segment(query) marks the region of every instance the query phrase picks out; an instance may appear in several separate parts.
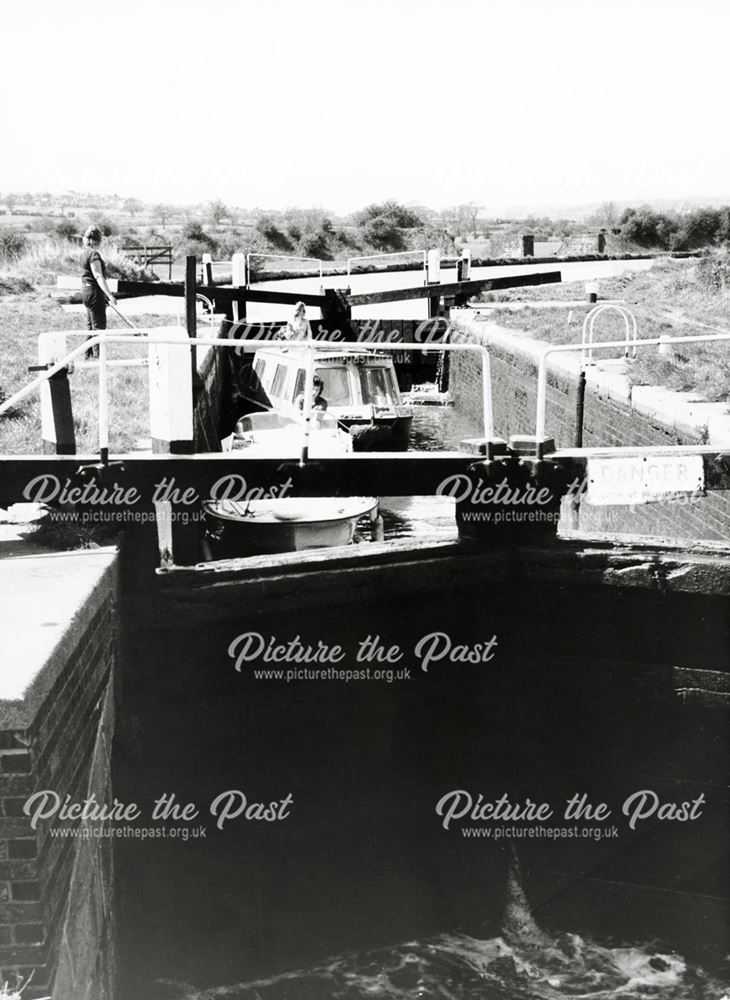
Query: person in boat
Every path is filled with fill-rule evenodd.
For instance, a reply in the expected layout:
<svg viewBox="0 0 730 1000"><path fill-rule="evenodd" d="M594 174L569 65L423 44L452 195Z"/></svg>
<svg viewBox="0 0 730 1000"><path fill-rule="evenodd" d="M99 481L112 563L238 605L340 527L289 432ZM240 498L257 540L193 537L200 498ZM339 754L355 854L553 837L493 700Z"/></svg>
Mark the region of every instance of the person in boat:
<svg viewBox="0 0 730 1000"><path fill-rule="evenodd" d="M102 231L96 226L90 226L84 233L85 249L81 257L82 277L82 300L86 309L87 329L93 331L106 329L106 311L107 303L116 306L116 300L108 285L106 275L106 264L99 250L102 239ZM98 345L89 352L93 356L98 356Z"/></svg>
<svg viewBox="0 0 730 1000"><path fill-rule="evenodd" d="M322 378L318 375L314 375L312 381L312 407L313 411L325 412L328 406L327 401L322 393L323 385ZM297 404L300 410L303 410L305 398L303 391L297 398Z"/></svg>
<svg viewBox="0 0 730 1000"><path fill-rule="evenodd" d="M310 336L309 324L306 318L306 308L303 302L298 302L295 306L293 316L281 330L279 335L281 339L288 340L307 340Z"/></svg>

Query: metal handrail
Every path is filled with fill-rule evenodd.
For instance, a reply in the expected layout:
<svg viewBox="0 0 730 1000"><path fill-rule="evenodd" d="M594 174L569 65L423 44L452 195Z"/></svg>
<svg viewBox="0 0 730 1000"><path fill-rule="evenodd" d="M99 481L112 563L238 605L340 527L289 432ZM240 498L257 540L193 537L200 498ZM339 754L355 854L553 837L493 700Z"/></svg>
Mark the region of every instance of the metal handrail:
<svg viewBox="0 0 730 1000"><path fill-rule="evenodd" d="M405 256L413 256L419 253L423 254L423 269L426 270L427 266L427 258L428 252L425 248L423 251L414 250L410 251L392 252L354 257L347 260L347 277L349 278L351 274L351 265L353 262Z"/></svg>
<svg viewBox="0 0 730 1000"><path fill-rule="evenodd" d="M109 419L107 347L111 344L120 343L129 344L134 335L135 342L144 341L175 346L188 350L193 346L215 346L246 351L269 349L275 344L285 348L306 348L311 351L332 349L333 342L310 339L285 341L253 340L242 341L237 339L189 337L184 341L178 338L149 335L111 334L100 333L90 337L59 360L0 405L0 416L31 395L78 356L98 344L99 348L99 451L103 462L107 461L109 452ZM482 356L482 396L485 439L493 437L493 416L490 355L482 344L432 344L376 343L358 342L350 346L375 351L451 351L468 350L475 351ZM335 345L345 351L348 347L348 342ZM305 421L311 416L305 412Z"/></svg>
<svg viewBox="0 0 730 1000"><path fill-rule="evenodd" d="M539 441L545 437L547 393L547 359L550 354L583 351L584 343L579 344L557 345L548 347L541 353L538 366L537 402L536 409L536 446L539 454L540 446ZM693 335L672 338L672 343L725 343L730 341L730 333L723 334ZM625 346L626 341L606 341L592 344L592 349L597 350L613 349ZM635 348L653 346L657 347L666 342L666 338L639 339L635 344Z"/></svg>
<svg viewBox="0 0 730 1000"><path fill-rule="evenodd" d="M583 323L582 332L583 349L582 358L584 364L593 364L593 332L596 319L608 310L613 310L619 313L624 321L626 333L626 339L624 347L624 357L629 358L629 349L633 341L633 359L636 358L638 335L638 327L634 313L625 306L614 303L601 303L587 313Z"/></svg>

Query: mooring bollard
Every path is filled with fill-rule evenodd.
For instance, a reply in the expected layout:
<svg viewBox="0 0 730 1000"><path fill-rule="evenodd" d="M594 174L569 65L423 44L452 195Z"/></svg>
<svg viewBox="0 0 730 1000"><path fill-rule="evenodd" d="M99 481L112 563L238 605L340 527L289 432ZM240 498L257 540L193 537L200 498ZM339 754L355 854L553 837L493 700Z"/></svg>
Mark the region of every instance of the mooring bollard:
<svg viewBox="0 0 730 1000"><path fill-rule="evenodd" d="M597 281L590 281L585 284L586 301L590 304L594 304L597 302L598 298L599 285Z"/></svg>
<svg viewBox="0 0 730 1000"><path fill-rule="evenodd" d="M232 255L232 283L234 287L242 288L247 287L246 260L244 253L237 252ZM233 302L231 317L234 322L246 319L246 303L244 299L239 302Z"/></svg>
<svg viewBox="0 0 730 1000"><path fill-rule="evenodd" d="M469 280L471 263L471 251L467 248L463 248L461 256L457 261L457 279L459 282Z"/></svg>
<svg viewBox="0 0 730 1000"><path fill-rule="evenodd" d="M674 352L673 353L672 343L673 337L666 335L662 335L658 338L660 342L657 349L658 354L663 357L672 357Z"/></svg>
<svg viewBox="0 0 730 1000"><path fill-rule="evenodd" d="M441 285L441 253L439 249L428 250L427 256L426 273L426 285ZM439 317L440 309L441 296L437 294L428 298L428 318L430 319Z"/></svg>
<svg viewBox="0 0 730 1000"><path fill-rule="evenodd" d="M212 256L209 252L202 255L202 284L211 286L213 283L213 267Z"/></svg>

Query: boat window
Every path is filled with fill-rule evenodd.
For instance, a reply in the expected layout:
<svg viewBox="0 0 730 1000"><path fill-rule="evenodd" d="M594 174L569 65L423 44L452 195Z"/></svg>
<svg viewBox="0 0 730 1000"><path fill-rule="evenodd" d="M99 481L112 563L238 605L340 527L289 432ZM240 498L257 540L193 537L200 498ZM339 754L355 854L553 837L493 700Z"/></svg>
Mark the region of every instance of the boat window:
<svg viewBox="0 0 730 1000"><path fill-rule="evenodd" d="M299 369L297 373L294 390L292 397L292 401L296 401L301 394L303 397L305 381L305 369Z"/></svg>
<svg viewBox="0 0 730 1000"><path fill-rule="evenodd" d="M347 368L343 366L316 368L316 374L320 376L323 382L322 393L329 406L339 406L352 404Z"/></svg>
<svg viewBox="0 0 730 1000"><path fill-rule="evenodd" d="M271 397L276 397L280 396L285 382L287 370L285 365L279 364L277 367L271 387L270 392Z"/></svg>
<svg viewBox="0 0 730 1000"><path fill-rule="evenodd" d="M361 367L359 371L363 403L379 406L394 405L395 397L389 369L382 367Z"/></svg>
<svg viewBox="0 0 730 1000"><path fill-rule="evenodd" d="M266 366L266 361L262 358L257 358L254 364L254 369L255 373L260 380Z"/></svg>

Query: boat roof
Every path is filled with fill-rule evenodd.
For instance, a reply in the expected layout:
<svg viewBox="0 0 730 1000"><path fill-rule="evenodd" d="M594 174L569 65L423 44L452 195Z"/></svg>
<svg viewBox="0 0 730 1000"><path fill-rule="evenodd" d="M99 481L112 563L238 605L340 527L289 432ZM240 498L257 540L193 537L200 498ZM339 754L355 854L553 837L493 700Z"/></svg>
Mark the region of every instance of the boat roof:
<svg viewBox="0 0 730 1000"><path fill-rule="evenodd" d="M381 352L369 350L363 346L355 344L346 346L326 344L318 348L315 354L315 362L337 362L351 360L355 358L359 360L376 360L380 362L392 360L389 352ZM305 361L309 352L304 348L277 346L272 345L255 352L256 356L275 357L300 363Z"/></svg>

